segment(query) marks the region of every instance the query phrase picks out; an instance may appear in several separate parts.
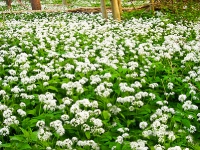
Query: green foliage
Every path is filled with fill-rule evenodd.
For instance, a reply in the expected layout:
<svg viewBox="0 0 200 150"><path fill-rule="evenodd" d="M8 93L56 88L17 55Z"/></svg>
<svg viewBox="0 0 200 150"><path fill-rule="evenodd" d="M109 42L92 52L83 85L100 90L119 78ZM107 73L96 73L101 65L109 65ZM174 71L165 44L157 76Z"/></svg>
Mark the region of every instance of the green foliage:
<svg viewBox="0 0 200 150"><path fill-rule="evenodd" d="M180 4L178 3L173 5L176 5L172 8L163 8L162 12L167 15L167 16L170 20L174 22L178 22L182 20L185 21L195 21L199 20L200 12L200 6L199 2L197 2L193 1L195 2L191 2Z"/></svg>
<svg viewBox="0 0 200 150"><path fill-rule="evenodd" d="M149 11L145 10L134 10L136 11L128 12L123 12L122 16L122 20L123 19L127 20L126 19L128 20L132 18L133 17L138 19L141 18L149 18L154 17L153 13Z"/></svg>

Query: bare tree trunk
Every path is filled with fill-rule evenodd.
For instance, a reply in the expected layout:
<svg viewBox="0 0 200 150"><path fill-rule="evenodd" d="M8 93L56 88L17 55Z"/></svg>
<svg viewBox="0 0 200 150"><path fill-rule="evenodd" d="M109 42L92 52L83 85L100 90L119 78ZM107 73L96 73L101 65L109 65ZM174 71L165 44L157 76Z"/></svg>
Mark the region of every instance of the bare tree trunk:
<svg viewBox="0 0 200 150"><path fill-rule="evenodd" d="M121 16L122 14L122 5L121 0L118 0L118 4L120 13Z"/></svg>
<svg viewBox="0 0 200 150"><path fill-rule="evenodd" d="M67 5L67 0L62 0L62 5Z"/></svg>
<svg viewBox="0 0 200 150"><path fill-rule="evenodd" d="M41 10L41 5L40 0L30 0L31 2L32 10Z"/></svg>
<svg viewBox="0 0 200 150"><path fill-rule="evenodd" d="M11 7L12 0L6 0L6 3L9 10Z"/></svg>
<svg viewBox="0 0 200 150"><path fill-rule="evenodd" d="M111 8L112 6L112 10L113 18L116 20L121 21L121 18L119 9L118 0L111 0L111 6L112 4Z"/></svg>
<svg viewBox="0 0 200 150"><path fill-rule="evenodd" d="M108 17L105 4L105 0L101 0L101 9L102 15L104 19L107 19Z"/></svg>
<svg viewBox="0 0 200 150"><path fill-rule="evenodd" d="M155 10L155 6L153 5L155 5L154 0L150 0L151 6L150 4L150 8L153 14L154 14Z"/></svg>

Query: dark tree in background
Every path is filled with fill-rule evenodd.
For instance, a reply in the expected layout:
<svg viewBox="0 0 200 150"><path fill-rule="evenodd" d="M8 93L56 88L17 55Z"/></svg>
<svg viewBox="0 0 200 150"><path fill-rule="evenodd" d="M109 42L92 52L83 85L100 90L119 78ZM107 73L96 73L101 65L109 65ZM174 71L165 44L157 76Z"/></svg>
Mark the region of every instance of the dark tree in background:
<svg viewBox="0 0 200 150"><path fill-rule="evenodd" d="M30 0L31 4L32 10L41 10L41 5L40 0Z"/></svg>
<svg viewBox="0 0 200 150"><path fill-rule="evenodd" d="M9 9L11 8L11 6L12 0L6 0L6 3Z"/></svg>
<svg viewBox="0 0 200 150"><path fill-rule="evenodd" d="M34 10L41 10L41 5L40 0L30 0L31 6L33 11ZM11 6L12 0L5 0L8 7L10 10ZM21 0L17 0L20 4L20 5L25 7L26 6L22 4Z"/></svg>

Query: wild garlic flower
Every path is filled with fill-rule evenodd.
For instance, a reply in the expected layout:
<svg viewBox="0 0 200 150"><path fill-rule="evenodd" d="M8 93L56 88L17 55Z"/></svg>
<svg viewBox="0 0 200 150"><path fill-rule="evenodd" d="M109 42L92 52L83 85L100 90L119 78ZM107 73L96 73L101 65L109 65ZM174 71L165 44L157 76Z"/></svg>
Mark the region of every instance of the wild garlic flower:
<svg viewBox="0 0 200 150"><path fill-rule="evenodd" d="M0 135L5 136L9 135L10 134L9 129L6 125L5 127L1 128L0 129Z"/></svg>
<svg viewBox="0 0 200 150"><path fill-rule="evenodd" d="M158 144L154 146L154 149L157 150L165 150L165 147L159 144Z"/></svg>
<svg viewBox="0 0 200 150"><path fill-rule="evenodd" d="M132 150L137 149L148 150L148 147L145 146L147 142L148 141L145 141L140 139L135 142L130 142L130 146Z"/></svg>
<svg viewBox="0 0 200 150"><path fill-rule="evenodd" d="M179 94L178 100L182 102L184 102L186 99L187 98L186 95L182 94L180 96Z"/></svg>
<svg viewBox="0 0 200 150"><path fill-rule="evenodd" d="M53 127L58 135L61 136L65 134L65 130L62 125L62 122L59 120L55 120L57 121L54 121L50 123L50 127Z"/></svg>
<svg viewBox="0 0 200 150"><path fill-rule="evenodd" d="M49 140L52 135L52 133L47 130L43 129L45 128L40 128L38 132L38 139L42 141L45 141Z"/></svg>
<svg viewBox="0 0 200 150"><path fill-rule="evenodd" d="M168 89L172 90L174 85L173 83L169 82L167 86L168 88Z"/></svg>
<svg viewBox="0 0 200 150"><path fill-rule="evenodd" d="M141 129L145 129L148 125L148 123L144 121L142 122L140 122L139 126Z"/></svg>
<svg viewBox="0 0 200 150"><path fill-rule="evenodd" d="M24 110L20 109L17 110L17 111L20 116L22 117L26 116L26 112Z"/></svg>
<svg viewBox="0 0 200 150"><path fill-rule="evenodd" d="M9 109L4 110L3 113L3 117L5 118L9 118L12 114L13 111L12 110L8 108Z"/></svg>
<svg viewBox="0 0 200 150"><path fill-rule="evenodd" d="M123 137L122 136L118 136L116 140L114 141L120 144L124 143L123 142Z"/></svg>
<svg viewBox="0 0 200 150"><path fill-rule="evenodd" d="M153 89L159 86L157 83L151 83L153 84L149 84L149 87Z"/></svg>
<svg viewBox="0 0 200 150"><path fill-rule="evenodd" d="M180 146L176 146L174 147L170 147L166 150L182 150Z"/></svg>

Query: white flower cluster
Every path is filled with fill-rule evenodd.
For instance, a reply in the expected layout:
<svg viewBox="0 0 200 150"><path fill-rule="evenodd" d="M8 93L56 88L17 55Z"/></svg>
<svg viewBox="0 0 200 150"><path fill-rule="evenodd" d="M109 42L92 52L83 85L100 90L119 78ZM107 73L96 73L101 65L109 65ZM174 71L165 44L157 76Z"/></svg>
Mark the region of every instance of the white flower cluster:
<svg viewBox="0 0 200 150"><path fill-rule="evenodd" d="M74 60L74 61L76 65L75 71L77 72L81 72L86 74L87 72L92 71L96 71L99 66L99 64L93 64L89 62L91 61L87 58L85 58L85 62L80 62L76 60Z"/></svg>
<svg viewBox="0 0 200 150"><path fill-rule="evenodd" d="M121 93L122 92L135 92L135 89L133 87L129 87L127 83L120 83L119 85Z"/></svg>
<svg viewBox="0 0 200 150"><path fill-rule="evenodd" d="M96 92L96 94L102 97L108 97L111 93L113 90L110 88L114 85L110 82L105 82L107 81L104 82L99 84L94 91Z"/></svg>
<svg viewBox="0 0 200 150"><path fill-rule="evenodd" d="M62 121L58 120L54 121L50 123L50 127L53 127L58 135L61 136L65 134L65 130L62 125Z"/></svg>
<svg viewBox="0 0 200 150"><path fill-rule="evenodd" d="M96 134L102 134L106 131L102 128L103 125L102 120L98 119L99 118L95 119L93 116L90 120L90 121L93 125L91 128L91 133Z"/></svg>
<svg viewBox="0 0 200 150"><path fill-rule="evenodd" d="M22 117L25 117L26 116L26 112L24 110L20 109L17 110L18 114Z"/></svg>
<svg viewBox="0 0 200 150"><path fill-rule="evenodd" d="M109 110L112 114L117 115L120 111L121 113L121 109L115 105L113 105L110 103L108 103L107 106Z"/></svg>
<svg viewBox="0 0 200 150"><path fill-rule="evenodd" d="M148 150L148 147L146 145L147 141L146 141L139 139L135 142L130 142L130 146L132 150L136 150L134 149L138 150L140 149L143 150Z"/></svg>
<svg viewBox="0 0 200 150"><path fill-rule="evenodd" d="M147 106L156 103L156 107L160 107L150 117L150 122L144 120L139 123L139 127L142 131L143 138L150 140L154 138L154 149L159 150L163 149L176 150L182 149L178 146L166 148L160 144L172 142L181 134L176 135L176 130L171 131L173 124L172 118L176 113L184 118L191 119L192 123L200 120L200 114L196 114L198 109L195 100L199 100L198 89L198 84L200 80L200 68L198 65L200 61L199 22L195 23L184 23L178 22L172 25L167 19L153 18L144 20L133 18L128 21L120 23L109 21L105 22L98 14L84 15L86 14L67 14L65 13L41 19L37 17L30 21L19 19L20 20L11 19L5 20L6 30L0 30L0 39L3 39L0 48L0 64L1 70L0 87L1 85L0 96L4 104L0 104L0 111L2 118L0 126L0 136L9 136L4 139L9 139L12 134L9 130L11 125L23 126L23 121L31 108L40 105L43 113L55 113L58 120L50 120L50 127L46 126L44 121L40 120L35 124L39 128L38 133L39 140L46 141L55 137L54 131L61 137L55 142L49 145L57 146L61 149L73 149L74 145L83 149L100 149L95 137L108 131L109 129L106 122L100 119L104 116L101 111L107 107L108 111L106 115L114 122L112 126L125 125L129 123L115 119L124 113L124 107L128 106L129 111L138 111L137 107ZM163 88L163 86L158 85L160 76L158 72L160 68L164 69L176 76L174 66L179 66L184 69L180 77L187 89L181 92L188 90L187 94L180 94L176 88L180 86L172 79L166 80L166 90L157 92L157 87ZM131 149L143 150L147 149L147 141L139 140L135 142L130 142L131 137L128 132L129 128L119 128L118 130L121 134L116 136L115 143L124 144L130 143ZM88 132L94 136L94 140L81 141L76 138L69 139L68 137L64 137L65 132L64 125L78 128L77 132ZM188 127L182 127L174 124L174 127L179 127L181 132L192 134L198 132L198 125L192 124ZM176 95L179 95L178 100L186 114L175 110L176 106L170 108L171 102ZM103 105L94 100L95 96L106 101ZM192 135L187 135L185 140L192 144L193 139ZM85 92L91 92L97 94L89 100L92 94L88 94L86 100ZM193 41L187 39L193 37L192 32L196 33ZM130 128L131 133L139 129ZM68 97L63 97L63 91L66 93ZM165 95L167 100L160 99ZM8 105L13 105L17 107L11 108ZM56 91L54 94L46 91ZM39 98L39 104L34 104ZM23 17L31 14L22 14ZM115 91L119 93L116 98ZM12 43L13 39L18 39ZM58 87L62 88L60 92ZM114 145L112 149L117 148ZM156 80L152 81L155 76ZM91 16L96 19L88 17Z"/></svg>
<svg viewBox="0 0 200 150"><path fill-rule="evenodd" d="M151 125L151 130L144 130L142 133L144 137L146 137L153 136L158 137L158 142L161 143L165 142L166 138L166 136L168 140L173 141L176 139L175 135L173 131L169 131L167 130L168 128L167 122L171 115L169 114L175 114L175 112L173 108L169 108L166 106L162 106L161 109L157 109L155 113L152 116L151 114L150 120L153 121ZM144 123L144 129L147 124ZM141 126L142 128L142 123Z"/></svg>
<svg viewBox="0 0 200 150"><path fill-rule="evenodd" d="M57 107L56 103L57 101L58 100L54 99L55 94L54 93L46 92L47 93L38 95L38 98L40 102L44 103L43 109L46 111L50 110L51 111L55 111Z"/></svg>
<svg viewBox="0 0 200 150"><path fill-rule="evenodd" d="M92 140L87 140L83 141L79 140L77 143L77 145L82 147L89 146L92 148L90 149L96 150L100 150L100 148L96 142Z"/></svg>
<svg viewBox="0 0 200 150"><path fill-rule="evenodd" d="M56 145L59 146L63 148L66 148L70 150L72 150L73 141L69 139L65 139L64 141L58 141L57 140Z"/></svg>
<svg viewBox="0 0 200 150"><path fill-rule="evenodd" d="M37 122L36 125L39 129L38 132L37 136L38 134L38 139L42 141L46 141L49 140L52 135L52 133L51 133L49 128L45 126L45 122L42 120L41 120Z"/></svg>
<svg viewBox="0 0 200 150"><path fill-rule="evenodd" d="M130 130L127 128L118 128L117 131L123 134L119 136L118 135L115 141L116 143L123 144L124 139L129 137L129 133L126 133Z"/></svg>
<svg viewBox="0 0 200 150"><path fill-rule="evenodd" d="M99 75L91 75L90 78L91 82L89 83L91 84L94 85L92 84L97 84L101 82L101 79Z"/></svg>
<svg viewBox="0 0 200 150"><path fill-rule="evenodd" d="M135 100L135 97L133 96L127 96L125 97L121 98L123 97L118 97L116 101L123 104L126 103L132 102L131 103Z"/></svg>
<svg viewBox="0 0 200 150"><path fill-rule="evenodd" d="M97 119L91 116L98 116L102 113L101 112L98 108L98 104L97 101L92 101L91 103L88 99L84 99L82 100L78 100L71 106L70 111L71 113L75 115L70 121L66 121L67 120L69 119L68 116L65 115L66 117L65 123L69 124L75 127L79 126L80 125L82 130L85 132L88 131L93 134L101 134L105 132L105 131L102 127L103 125L102 120L101 120L97 118ZM88 109L91 108L95 110L89 110L87 111L82 109L86 108ZM61 117L63 118L63 116ZM65 119L61 119L63 120Z"/></svg>
<svg viewBox="0 0 200 150"><path fill-rule="evenodd" d="M198 106L197 106L193 104L192 103L189 99L187 102L186 100L182 106L183 109L186 110L198 110Z"/></svg>
<svg viewBox="0 0 200 150"><path fill-rule="evenodd" d="M84 90L82 84L85 84L83 83L88 82L83 80L85 82L81 83L81 81L71 82L71 81L67 83L63 83L61 87L61 88L66 90L66 94L68 95L72 95L73 93L73 89L76 89L76 92L81 94L82 92L83 94Z"/></svg>

